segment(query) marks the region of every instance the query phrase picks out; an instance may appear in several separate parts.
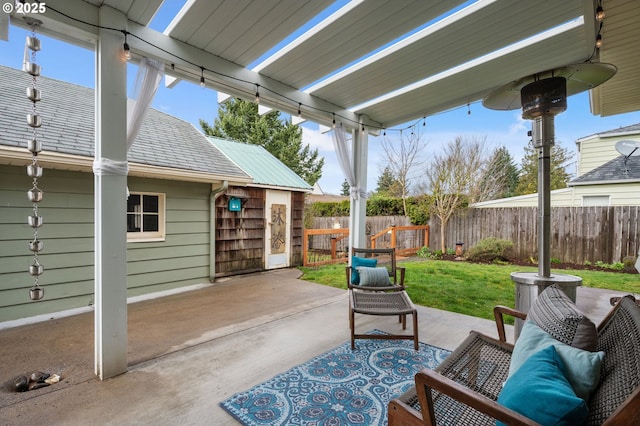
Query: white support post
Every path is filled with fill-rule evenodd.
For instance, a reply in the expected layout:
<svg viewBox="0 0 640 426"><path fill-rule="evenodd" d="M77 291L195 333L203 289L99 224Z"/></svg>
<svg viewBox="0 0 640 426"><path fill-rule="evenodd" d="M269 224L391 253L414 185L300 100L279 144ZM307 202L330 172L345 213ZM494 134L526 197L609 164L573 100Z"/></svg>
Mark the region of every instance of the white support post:
<svg viewBox="0 0 640 426"><path fill-rule="evenodd" d="M355 185L362 193L367 193L367 172L368 150L368 137L367 132L362 130L362 127L358 126L353 132L353 168L356 182ZM359 196L355 199L351 198L350 221L350 247L363 248L367 248L367 243L365 231L366 221L366 198Z"/></svg>
<svg viewBox="0 0 640 426"><path fill-rule="evenodd" d="M126 176L97 173L94 180L95 188L95 225L95 372L102 380L127 372L127 319L126 232ZM115 31L100 29L96 49L96 79L95 154L96 160L127 161L126 131L127 127L126 74L126 62L122 60L123 35ZM126 29L127 20L123 14L107 6L99 8L99 24L106 27Z"/></svg>

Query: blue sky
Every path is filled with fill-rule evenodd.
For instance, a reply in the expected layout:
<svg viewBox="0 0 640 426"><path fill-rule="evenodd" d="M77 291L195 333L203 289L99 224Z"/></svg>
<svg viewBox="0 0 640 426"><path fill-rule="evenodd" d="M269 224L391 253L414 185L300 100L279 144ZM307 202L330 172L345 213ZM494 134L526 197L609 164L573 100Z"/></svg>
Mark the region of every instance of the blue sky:
<svg viewBox="0 0 640 426"><path fill-rule="evenodd" d="M494 111L486 109L479 103L470 104L470 115L467 106L426 118L426 127L418 126L425 146L423 153L425 161L443 145L458 136L470 138L486 138L489 150L505 145L516 162L520 163L528 139L527 132L530 128L530 122L522 119L519 111ZM568 98L568 110L555 117L556 142L574 153L576 139L596 133L640 122L640 112L631 113L602 118L591 114L589 108L588 93L582 93ZM42 66L42 75L88 87L94 87L95 56L92 51L40 35L43 48L37 54L36 62ZM212 124L217 114L217 93L211 89L183 81L172 89L167 89L161 84L152 107L185 120L199 128L199 119L203 119ZM330 134L320 134L315 123L304 123L303 141L312 145L325 159L324 175L318 183L326 193L338 193L344 178L340 170L334 153ZM24 50L24 41L29 32L19 27L9 26L9 42L0 41L0 64L16 68L21 67ZM381 137L369 137L368 190L375 189L378 177L387 160L381 148ZM171 18L184 2L183 0L168 0L150 26L159 31L164 30ZM130 65L128 71L131 92L137 69L136 65ZM387 132L387 138L397 138L400 132L391 130ZM575 166L568 166L569 173L575 172ZM44 92L43 103L47 99ZM417 175L425 174L417 171Z"/></svg>

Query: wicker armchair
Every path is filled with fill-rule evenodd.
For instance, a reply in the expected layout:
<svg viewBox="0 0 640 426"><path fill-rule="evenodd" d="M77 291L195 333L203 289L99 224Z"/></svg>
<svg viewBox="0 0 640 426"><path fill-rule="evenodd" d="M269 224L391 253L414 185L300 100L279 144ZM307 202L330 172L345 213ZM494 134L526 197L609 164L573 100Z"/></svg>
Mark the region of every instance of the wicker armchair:
<svg viewBox="0 0 640 426"><path fill-rule="evenodd" d="M375 260L377 268L386 267L388 278L384 284L370 285L366 282L355 280L357 269L353 266L346 266L346 277L349 293L349 312L351 336L351 347L355 350L355 339L363 338L370 339L410 339L414 341L414 348L418 351L418 334L417 311L405 290L404 280L405 276L405 268L397 267L395 249L376 249L352 248L352 255L360 259ZM370 315L397 316L402 325L402 329L406 330L406 315L411 313L413 321L413 334L384 334L380 335L360 334L355 333L355 313Z"/></svg>
<svg viewBox="0 0 640 426"><path fill-rule="evenodd" d="M536 425L533 421L497 403L497 397L507 376L513 346L505 341L503 314L514 315L522 319L526 318L525 314L506 307L496 307L495 311L500 341L474 332L441 364L434 370L423 370L415 376L415 386L389 403L389 426L408 425L439 425L456 424L495 425L496 418L507 424L520 425ZM591 393L588 403L589 411L587 425L621 425L640 424L640 308L633 297L627 296L621 299L597 328L598 337L597 350L606 353L601 369L600 381L595 391Z"/></svg>

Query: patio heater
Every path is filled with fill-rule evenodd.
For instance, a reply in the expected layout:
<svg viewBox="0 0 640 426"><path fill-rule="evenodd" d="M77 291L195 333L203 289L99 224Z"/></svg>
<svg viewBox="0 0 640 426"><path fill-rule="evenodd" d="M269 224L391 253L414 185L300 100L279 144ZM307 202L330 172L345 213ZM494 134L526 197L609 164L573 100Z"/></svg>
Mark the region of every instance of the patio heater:
<svg viewBox="0 0 640 426"><path fill-rule="evenodd" d="M618 69L613 65L601 63L584 63L570 65L529 76L510 83L495 90L483 99L483 105L491 109L509 110L521 107L523 119L533 120L531 134L534 145L538 152L538 272L513 272L510 277L516 283L515 308L526 313L538 294L549 285L556 284L575 302L577 287L582 284L581 278L572 275L560 274L551 274L550 265L551 252L550 189L550 162L551 148L554 143L554 117L567 109L566 97L593 88L611 78ZM524 322L518 319L515 328L515 336L517 339Z"/></svg>

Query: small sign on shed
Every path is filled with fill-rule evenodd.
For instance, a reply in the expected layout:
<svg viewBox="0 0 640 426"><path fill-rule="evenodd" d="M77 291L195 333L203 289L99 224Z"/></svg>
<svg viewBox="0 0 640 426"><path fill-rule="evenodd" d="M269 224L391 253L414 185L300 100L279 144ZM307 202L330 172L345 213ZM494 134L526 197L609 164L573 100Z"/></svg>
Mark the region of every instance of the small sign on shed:
<svg viewBox="0 0 640 426"><path fill-rule="evenodd" d="M237 212L241 211L242 205L241 198L232 197L229 199L228 206L228 210L233 212Z"/></svg>

